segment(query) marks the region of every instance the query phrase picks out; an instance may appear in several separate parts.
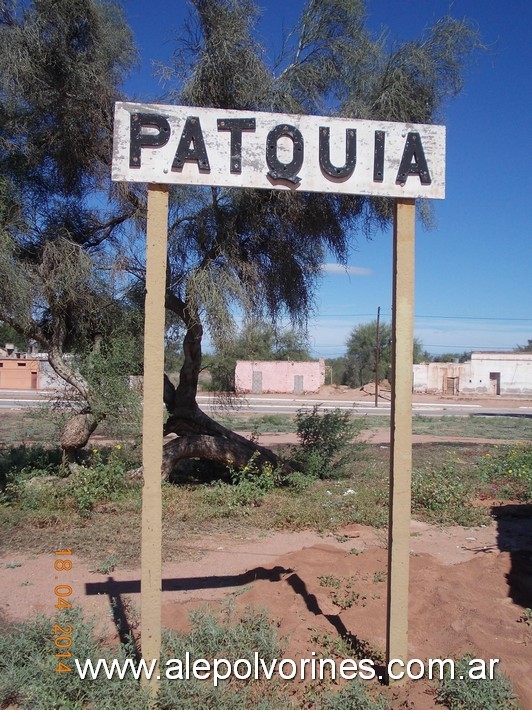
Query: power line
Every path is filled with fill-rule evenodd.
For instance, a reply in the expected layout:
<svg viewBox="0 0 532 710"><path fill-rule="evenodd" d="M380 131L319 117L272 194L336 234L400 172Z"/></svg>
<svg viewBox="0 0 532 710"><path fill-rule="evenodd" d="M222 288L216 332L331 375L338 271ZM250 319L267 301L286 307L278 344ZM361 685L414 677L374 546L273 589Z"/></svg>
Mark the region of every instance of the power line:
<svg viewBox="0 0 532 710"><path fill-rule="evenodd" d="M480 350L513 351L515 348L508 346L482 345L466 345L434 344L428 344L422 343L422 348L456 348L462 350ZM346 348L346 344L326 345L314 344L312 349L321 349L332 348L337 349L342 348Z"/></svg>
<svg viewBox="0 0 532 710"><path fill-rule="evenodd" d="M454 316L432 315L417 315L416 313L415 318L447 319L452 320L480 320L500 322L532 322L532 318L484 317L478 316ZM359 317L373 317L375 314L367 313L352 314L348 313L341 314L320 314L315 318L321 318L340 317L344 318ZM391 317L392 313L382 313L383 316Z"/></svg>

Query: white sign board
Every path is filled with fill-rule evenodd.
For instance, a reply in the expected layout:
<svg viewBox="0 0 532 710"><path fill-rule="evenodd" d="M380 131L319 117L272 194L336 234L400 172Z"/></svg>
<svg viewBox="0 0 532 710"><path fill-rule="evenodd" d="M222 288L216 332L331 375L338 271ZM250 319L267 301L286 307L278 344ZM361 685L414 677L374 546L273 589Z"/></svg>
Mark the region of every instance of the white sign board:
<svg viewBox="0 0 532 710"><path fill-rule="evenodd" d="M115 108L114 145L112 179L116 181L204 185L387 196L401 198L445 198L445 126L401 123L193 107L119 102Z"/></svg>

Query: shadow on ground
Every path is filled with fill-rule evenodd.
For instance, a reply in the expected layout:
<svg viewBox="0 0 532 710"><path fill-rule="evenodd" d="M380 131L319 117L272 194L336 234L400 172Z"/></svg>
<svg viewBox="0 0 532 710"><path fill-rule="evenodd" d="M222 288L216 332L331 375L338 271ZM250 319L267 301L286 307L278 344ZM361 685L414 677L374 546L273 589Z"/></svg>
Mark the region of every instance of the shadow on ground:
<svg viewBox="0 0 532 710"><path fill-rule="evenodd" d="M497 545L500 550L510 553L511 563L511 568L507 576L507 581L509 588L508 593L513 602L525 608L532 608L532 504L508 504L492 507L491 512L497 522Z"/></svg>

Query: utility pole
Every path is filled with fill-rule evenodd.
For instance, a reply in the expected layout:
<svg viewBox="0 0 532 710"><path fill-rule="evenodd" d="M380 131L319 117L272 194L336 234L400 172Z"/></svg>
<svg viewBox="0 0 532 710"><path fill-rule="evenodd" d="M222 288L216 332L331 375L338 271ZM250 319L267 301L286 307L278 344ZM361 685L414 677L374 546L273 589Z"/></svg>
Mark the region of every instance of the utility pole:
<svg viewBox="0 0 532 710"><path fill-rule="evenodd" d="M378 407L379 385L379 367L380 345L380 336L379 332L380 322L380 307L379 305L377 315L376 338L376 357L375 380L375 407Z"/></svg>

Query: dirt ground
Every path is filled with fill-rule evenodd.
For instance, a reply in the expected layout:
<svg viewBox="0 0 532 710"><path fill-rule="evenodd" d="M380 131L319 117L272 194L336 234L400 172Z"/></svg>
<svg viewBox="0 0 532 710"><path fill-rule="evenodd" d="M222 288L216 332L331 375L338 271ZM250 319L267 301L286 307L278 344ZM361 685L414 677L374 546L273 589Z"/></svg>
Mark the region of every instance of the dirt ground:
<svg viewBox="0 0 532 710"><path fill-rule="evenodd" d="M312 532L257 534L244 538L212 535L204 540L191 540L186 546L201 554L195 559L163 565L163 625L169 629L188 630L190 611L207 603L215 606L231 596L239 607L251 605L267 609L279 627L279 635L286 639L284 657L298 658L329 655L311 638L349 636L367 648L369 656L385 649L387 541L385 532L357 525L324 537ZM532 708L532 626L522 619L526 608L532 607L532 545L531 506L504 506L498 510L494 501L496 518L491 525L476 528L438 527L415 521L411 525L409 657L420 659L458 657L467 654L483 659L500 658L499 668L510 678L522 707ZM140 569L119 569L106 576L92 570L72 552L73 569L60 575L54 569L54 554L26 558L15 551L0 559L2 583L2 608L5 620L20 620L38 611L51 616L55 611L55 584L66 583L73 588L72 600L99 619L102 631L111 639L117 639L116 623L131 627L138 638L138 610L140 606ZM431 684L422 679L389 689L392 706L422 710L436 707ZM387 446L389 430L368 431L370 444ZM293 435L261 436L261 444L282 443ZM340 580L340 589L324 585L326 576ZM355 592L350 607L338 603L338 595L346 599ZM340 399L337 391L330 393L331 398Z"/></svg>
<svg viewBox="0 0 532 710"><path fill-rule="evenodd" d="M326 538L313 533L281 533L237 539L216 536L190 544L202 557L198 560L165 564L163 571L163 625L169 629L188 630L188 613L196 607L233 597L238 607L251 605L267 609L279 626L279 636L287 638L284 657L296 658L328 655L311 638L349 634L369 647L368 656L385 646L386 590L385 572L387 564L386 533L364 526L352 526ZM457 527L441 528L413 521L411 531L409 642L409 657L418 659L458 657L466 653L482 659L499 658L501 670L510 678L523 706L532 708L532 688L529 675L532 664L532 628L520 619L532 599L532 532L529 518L507 517L489 526L469 529ZM73 569L60 577L73 588L72 600L100 620L103 632L111 639L118 637L113 621L132 625L135 634L140 633L135 621L140 603L140 569L119 569L107 577L92 570L72 554ZM36 612L52 615L56 599L53 588L58 584L53 555L29 558L14 554L1 559L3 609L7 619L22 619ZM427 681L410 681L407 685L389 692L396 693L392 706L422 709L435 707L433 692ZM332 600L335 591L346 599L353 589L359 595L356 602L344 609ZM327 575L341 580L341 590L322 585ZM345 585L351 577L350 591Z"/></svg>

